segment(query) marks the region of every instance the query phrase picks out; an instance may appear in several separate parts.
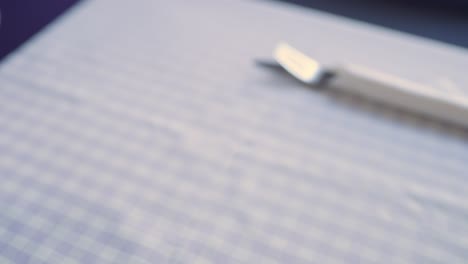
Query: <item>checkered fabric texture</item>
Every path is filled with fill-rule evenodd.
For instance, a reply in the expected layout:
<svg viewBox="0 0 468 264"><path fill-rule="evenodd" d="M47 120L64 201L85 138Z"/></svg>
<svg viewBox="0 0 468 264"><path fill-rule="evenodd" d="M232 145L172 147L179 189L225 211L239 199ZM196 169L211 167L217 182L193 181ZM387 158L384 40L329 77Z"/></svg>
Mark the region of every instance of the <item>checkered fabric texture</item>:
<svg viewBox="0 0 468 264"><path fill-rule="evenodd" d="M344 263L467 263L468 252L468 134L463 130L378 105L360 98L307 88L282 74L260 68L253 62L256 57L267 56L277 41L286 38L306 46L321 59L332 61L343 57L374 65L388 45L407 52L379 65L385 70L398 60L403 63L395 71L411 70L418 77L414 61L431 51L435 59L453 59L458 51L443 51L438 47L412 44L393 33L374 35L374 29L323 15L269 2L201 1L104 0L83 2L5 61L0 68L0 263ZM336 32L318 40L304 33L304 23L310 32ZM423 69L430 73L440 70L444 63ZM468 69L465 53L457 66ZM369 43L369 49L356 49L362 42ZM345 46L342 39L351 39Z"/></svg>

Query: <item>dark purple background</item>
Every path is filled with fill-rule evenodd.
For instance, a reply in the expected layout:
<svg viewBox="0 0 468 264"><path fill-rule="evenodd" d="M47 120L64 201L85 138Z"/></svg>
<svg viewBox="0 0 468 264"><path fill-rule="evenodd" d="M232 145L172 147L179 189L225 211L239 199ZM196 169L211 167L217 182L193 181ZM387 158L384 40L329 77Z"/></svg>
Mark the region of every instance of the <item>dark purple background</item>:
<svg viewBox="0 0 468 264"><path fill-rule="evenodd" d="M411 0L326 0L282 0L290 2L376 24L449 43L468 48L468 0L429 0L425 1ZM32 36L48 23L75 3L84 0L0 0L0 6L2 18L0 30L0 60L26 40Z"/></svg>
<svg viewBox="0 0 468 264"><path fill-rule="evenodd" d="M78 0L0 0L1 19L0 32L0 60L6 55L38 31L77 1Z"/></svg>
<svg viewBox="0 0 468 264"><path fill-rule="evenodd" d="M340 15L382 26L437 40L468 48L468 0L284 0L284 2L289 2Z"/></svg>

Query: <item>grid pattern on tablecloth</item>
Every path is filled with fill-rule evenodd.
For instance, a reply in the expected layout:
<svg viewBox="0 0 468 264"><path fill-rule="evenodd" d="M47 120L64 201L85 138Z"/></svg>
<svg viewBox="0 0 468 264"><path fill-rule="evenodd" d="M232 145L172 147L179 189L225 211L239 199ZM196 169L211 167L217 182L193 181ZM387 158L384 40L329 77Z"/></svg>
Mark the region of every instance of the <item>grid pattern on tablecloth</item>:
<svg viewBox="0 0 468 264"><path fill-rule="evenodd" d="M149 1L140 1L146 11L115 1L113 9L104 11L105 2L88 2L6 62L0 71L0 263L232 263L299 263L306 262L329 263L412 263L416 262L461 263L468 257L467 195L468 151L463 132L370 104L356 98L344 97L341 104L328 100L329 95L296 88L297 84L278 76L271 76L247 63L256 47L232 46L233 39L248 34L248 22L235 20L235 12L248 12L244 3L229 15L214 14L189 5L168 4L164 13L158 13ZM134 26L161 20L175 28L150 37ZM178 27L174 10L186 17L194 14L194 8L199 14L192 27L201 30L194 33ZM225 31L235 36L220 38L218 46L235 51L235 56L209 47L208 36ZM126 12L139 12L140 18L116 30L111 22ZM188 43L195 34L206 38L207 42ZM203 20L204 15L224 21L218 25ZM175 49L171 39L176 39L181 47ZM262 10L256 6L251 11L262 15ZM99 37L105 31L108 42ZM264 81L272 77L275 85Z"/></svg>

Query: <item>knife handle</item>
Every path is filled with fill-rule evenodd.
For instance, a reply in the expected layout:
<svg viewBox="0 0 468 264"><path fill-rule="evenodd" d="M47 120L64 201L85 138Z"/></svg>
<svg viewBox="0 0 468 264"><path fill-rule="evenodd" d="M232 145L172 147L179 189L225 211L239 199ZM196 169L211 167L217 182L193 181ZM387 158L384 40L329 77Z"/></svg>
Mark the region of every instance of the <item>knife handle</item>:
<svg viewBox="0 0 468 264"><path fill-rule="evenodd" d="M370 99L403 109L409 111L432 117L468 128L468 99L461 95L455 95L436 90L433 88L397 77L360 66L356 65L346 65L334 69L335 76L329 84L331 87L348 92L354 93Z"/></svg>

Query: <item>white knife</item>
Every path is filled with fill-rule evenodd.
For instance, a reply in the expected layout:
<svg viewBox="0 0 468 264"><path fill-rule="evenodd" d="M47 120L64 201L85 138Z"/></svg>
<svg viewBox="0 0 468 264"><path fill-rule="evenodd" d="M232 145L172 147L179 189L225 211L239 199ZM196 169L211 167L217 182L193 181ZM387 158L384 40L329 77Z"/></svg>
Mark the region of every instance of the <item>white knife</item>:
<svg viewBox="0 0 468 264"><path fill-rule="evenodd" d="M460 95L453 95L416 83L394 76L361 66L349 64L330 68L325 68L317 61L309 57L285 43L279 43L274 51L274 58L279 65L292 75L304 83L314 85L323 84L329 87L353 93L406 110L433 117L468 128L468 99Z"/></svg>

